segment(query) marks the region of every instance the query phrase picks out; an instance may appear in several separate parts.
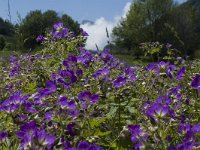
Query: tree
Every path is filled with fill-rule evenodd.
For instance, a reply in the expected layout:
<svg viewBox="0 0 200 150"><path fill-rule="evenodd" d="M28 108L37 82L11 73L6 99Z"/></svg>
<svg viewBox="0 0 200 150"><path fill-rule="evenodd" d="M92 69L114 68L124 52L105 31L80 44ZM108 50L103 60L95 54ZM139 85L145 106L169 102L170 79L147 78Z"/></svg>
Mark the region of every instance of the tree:
<svg viewBox="0 0 200 150"><path fill-rule="evenodd" d="M73 20L71 17L65 14L63 16L62 14L61 20L64 24L66 27L67 27L77 35L80 33L80 26L78 22Z"/></svg>
<svg viewBox="0 0 200 150"><path fill-rule="evenodd" d="M182 45L176 45L177 48L184 50L187 55L192 55L197 48L198 48L200 40L200 35L198 31L199 25L199 23L196 11L194 9L191 5L181 5L175 9L171 15L171 18L169 22L173 25L180 39L183 43Z"/></svg>
<svg viewBox="0 0 200 150"><path fill-rule="evenodd" d="M19 37L20 41L18 45L23 45L23 48L27 49L32 48L32 49L39 45L38 44L35 39L39 35L43 35L51 29L53 24L59 21L63 21L65 25L67 25L73 32L78 33L79 33L79 24L76 22L69 16L65 14L60 17L58 15L55 11L51 10L49 10L43 13L39 10L34 10L36 11L32 11L29 13L27 15L19 25L17 35Z"/></svg>
<svg viewBox="0 0 200 150"><path fill-rule="evenodd" d="M159 31L157 23L164 15L167 18L171 10L173 9L174 5L172 0L135 0L132 4L130 10L127 15L126 18L121 20L120 24L116 27L113 29L114 42L119 46L127 48L129 51L133 49L138 49L135 47L138 47L140 43L146 42L149 41L155 41L158 39L159 35L158 31ZM161 21L159 23L164 25L165 22ZM137 53L140 51L134 51Z"/></svg>
<svg viewBox="0 0 200 150"><path fill-rule="evenodd" d="M36 37L41 34L44 34L46 27L44 25L43 19L43 15L41 11L37 10L36 11L32 11L28 14L20 25L19 28L19 35L22 40L21 42L24 42L21 44L25 47L23 48L34 48L37 44L35 40Z"/></svg>
<svg viewBox="0 0 200 150"><path fill-rule="evenodd" d="M4 50L3 49L5 46L6 45L5 40L1 35L0 37L0 50Z"/></svg>
<svg viewBox="0 0 200 150"><path fill-rule="evenodd" d="M0 34L2 35L11 36L14 32L14 27L9 21L5 20L3 20L0 16Z"/></svg>

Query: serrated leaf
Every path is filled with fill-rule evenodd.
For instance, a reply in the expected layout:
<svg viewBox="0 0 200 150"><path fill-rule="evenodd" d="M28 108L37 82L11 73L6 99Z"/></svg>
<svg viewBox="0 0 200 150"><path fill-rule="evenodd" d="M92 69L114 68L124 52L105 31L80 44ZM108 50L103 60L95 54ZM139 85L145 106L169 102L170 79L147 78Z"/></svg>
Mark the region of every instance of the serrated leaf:
<svg viewBox="0 0 200 150"><path fill-rule="evenodd" d="M111 107L110 111L106 116L109 118L113 116L117 111L118 107Z"/></svg>
<svg viewBox="0 0 200 150"><path fill-rule="evenodd" d="M102 123L108 118L105 117L101 117L103 118L97 118L93 119L89 122L91 127L94 128L95 127L99 127L101 124Z"/></svg>
<svg viewBox="0 0 200 150"><path fill-rule="evenodd" d="M113 131L110 131L102 132L98 130L93 134L96 136L104 136L109 134Z"/></svg>
<svg viewBox="0 0 200 150"><path fill-rule="evenodd" d="M154 48L150 50L152 51L149 53L153 54L157 53L161 50L158 48Z"/></svg>

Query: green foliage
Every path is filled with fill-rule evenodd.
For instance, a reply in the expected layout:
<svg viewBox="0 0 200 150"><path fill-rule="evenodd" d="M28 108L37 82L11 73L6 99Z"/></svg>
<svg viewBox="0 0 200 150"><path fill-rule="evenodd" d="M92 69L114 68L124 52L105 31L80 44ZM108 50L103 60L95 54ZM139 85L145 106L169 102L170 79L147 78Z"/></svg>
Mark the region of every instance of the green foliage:
<svg viewBox="0 0 200 150"><path fill-rule="evenodd" d="M0 36L0 50L3 50L6 44L4 37Z"/></svg>
<svg viewBox="0 0 200 150"><path fill-rule="evenodd" d="M13 24L6 20L3 20L0 16L0 34L9 36L13 35L14 31L14 27Z"/></svg>
<svg viewBox="0 0 200 150"><path fill-rule="evenodd" d="M197 20L197 16L196 12L191 5L175 5L172 0L137 0L132 3L130 10L125 18L123 18L118 26L114 28L113 32L114 40L115 44L120 47L128 49L132 53L137 56L138 55L143 55L143 53L138 53L137 49L141 43L148 42L155 42L157 41L164 44L170 43L176 48L181 50L182 53L186 55L190 55L194 54L194 51L198 48L200 39L200 32L197 32L199 21Z"/></svg>
<svg viewBox="0 0 200 150"><path fill-rule="evenodd" d="M79 24L76 22L69 16L65 14L60 17L58 15L55 11L51 10L49 10L43 13L39 10L35 10L28 13L27 15L18 26L16 31L16 38L18 41L18 47L28 49L33 49L37 47L38 45L38 44L35 39L39 35L45 35L45 33L49 32L52 27L52 23L53 24L59 21L62 21L69 29L77 34L79 34Z"/></svg>

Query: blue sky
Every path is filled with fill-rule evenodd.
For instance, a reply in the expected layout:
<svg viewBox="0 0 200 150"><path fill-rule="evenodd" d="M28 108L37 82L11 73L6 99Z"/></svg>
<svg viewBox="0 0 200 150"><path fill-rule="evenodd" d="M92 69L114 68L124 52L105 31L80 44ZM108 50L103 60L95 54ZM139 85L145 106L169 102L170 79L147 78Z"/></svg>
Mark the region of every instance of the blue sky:
<svg viewBox="0 0 200 150"><path fill-rule="evenodd" d="M111 21L114 17L115 16L119 16L124 7L127 3L127 2L131 2L133 0L10 0L11 11L12 21L16 23L17 17L17 11L21 16L23 19L27 13L31 10L39 9L43 11L50 9L56 10L59 13L65 13L69 15L74 19L80 22L85 19L91 20L93 21L100 17L103 17ZM0 0L0 17L3 17L4 19L8 19L8 9L7 0ZM181 2L185 0L175 0Z"/></svg>

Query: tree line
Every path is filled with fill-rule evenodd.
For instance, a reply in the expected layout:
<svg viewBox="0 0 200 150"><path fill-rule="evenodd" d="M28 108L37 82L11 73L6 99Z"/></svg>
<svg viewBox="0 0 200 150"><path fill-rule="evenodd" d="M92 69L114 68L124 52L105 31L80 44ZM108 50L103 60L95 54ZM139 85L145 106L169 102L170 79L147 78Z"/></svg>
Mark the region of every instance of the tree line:
<svg viewBox="0 0 200 150"><path fill-rule="evenodd" d="M66 14L60 15L56 12L54 10L50 10L43 12L39 10L35 10L28 13L24 19L19 18L19 20L17 24L13 24L8 21L9 20L4 20L0 17L0 50L2 49L15 50L21 50L25 51L36 48L40 45L35 40L38 35L44 35L46 31L47 32L48 32L52 29L52 25L57 22L62 21L66 27L67 26L74 34L79 34L80 32L80 26L78 22L73 20L70 16Z"/></svg>
<svg viewBox="0 0 200 150"><path fill-rule="evenodd" d="M175 48L179 50L186 55L194 56L195 54L199 53L200 43L200 0L188 0L187 2L180 5L176 4L173 0L134 0L126 17L122 19L120 23L114 28L113 32L113 36L114 42L117 48L117 53L122 53L126 52L133 55L138 56L143 55L143 52L139 48L141 43L148 42L159 42L165 44L170 43ZM125 51L121 49L127 50Z"/></svg>

